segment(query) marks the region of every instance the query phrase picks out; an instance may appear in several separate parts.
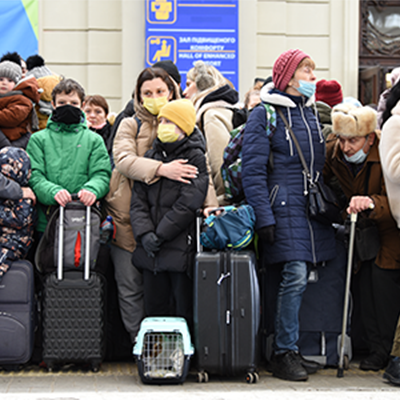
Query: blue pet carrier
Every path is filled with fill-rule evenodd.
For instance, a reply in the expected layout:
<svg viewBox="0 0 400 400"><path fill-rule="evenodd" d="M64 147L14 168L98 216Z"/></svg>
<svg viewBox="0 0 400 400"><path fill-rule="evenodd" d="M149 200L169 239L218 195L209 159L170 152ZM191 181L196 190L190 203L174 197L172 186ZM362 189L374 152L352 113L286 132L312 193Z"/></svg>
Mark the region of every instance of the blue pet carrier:
<svg viewBox="0 0 400 400"><path fill-rule="evenodd" d="M143 320L141 325L133 351L137 361L139 375L143 383L165 384L172 383L184 383L189 369L190 359L194 352L194 348L192 344L188 327L184 318L176 317L148 317Z"/></svg>

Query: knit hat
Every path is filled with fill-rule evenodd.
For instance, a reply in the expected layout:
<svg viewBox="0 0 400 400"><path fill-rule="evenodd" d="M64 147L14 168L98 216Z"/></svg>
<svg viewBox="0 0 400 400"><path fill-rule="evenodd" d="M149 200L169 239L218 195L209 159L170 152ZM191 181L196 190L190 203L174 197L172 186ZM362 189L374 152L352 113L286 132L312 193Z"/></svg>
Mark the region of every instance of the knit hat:
<svg viewBox="0 0 400 400"><path fill-rule="evenodd" d="M0 63L0 77L5 77L11 79L17 84L20 79L21 79L22 75L22 71L21 67L17 64L13 62L9 61L4 61Z"/></svg>
<svg viewBox="0 0 400 400"><path fill-rule="evenodd" d="M3 147L0 151L0 172L5 176L17 182L21 186L27 186L29 179L31 175L31 166L30 159L26 151L20 148L7 146L8 147Z"/></svg>
<svg viewBox="0 0 400 400"><path fill-rule="evenodd" d="M333 107L343 101L343 96L341 86L336 80L329 80L322 79L316 83L316 101L321 101L327 104L331 107Z"/></svg>
<svg viewBox="0 0 400 400"><path fill-rule="evenodd" d="M360 107L356 107L350 104L337 104L332 111L332 124L333 132L341 136L348 137L364 137L377 129L377 114L375 110L368 106Z"/></svg>
<svg viewBox="0 0 400 400"><path fill-rule="evenodd" d="M160 68L167 72L174 80L178 85L181 83L181 76L178 69L174 63L170 60L163 60L165 61L160 61L152 65L152 67L156 68Z"/></svg>
<svg viewBox="0 0 400 400"><path fill-rule="evenodd" d="M273 68L273 76L272 76L275 88L281 91L285 91L288 84L292 78L297 68L301 61L305 58L311 58L301 50L297 49L291 49L281 54L275 62Z"/></svg>
<svg viewBox="0 0 400 400"><path fill-rule="evenodd" d="M194 63L195 73L195 82L198 90L201 92L214 86L215 86L216 82L213 76L208 73L206 64L203 61L199 60Z"/></svg>
<svg viewBox="0 0 400 400"><path fill-rule="evenodd" d="M194 130L196 122L196 113L193 104L190 100L184 99L179 100L171 101L162 107L158 115L158 119L164 117L176 125L185 132L188 137Z"/></svg>

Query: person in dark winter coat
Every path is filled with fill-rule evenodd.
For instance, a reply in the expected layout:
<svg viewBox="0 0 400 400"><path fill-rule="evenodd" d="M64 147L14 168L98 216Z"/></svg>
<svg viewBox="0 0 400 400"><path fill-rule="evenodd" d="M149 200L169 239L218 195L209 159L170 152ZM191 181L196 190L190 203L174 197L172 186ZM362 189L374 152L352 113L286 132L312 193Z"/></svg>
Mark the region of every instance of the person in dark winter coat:
<svg viewBox="0 0 400 400"><path fill-rule="evenodd" d="M151 185L141 182L136 182L133 188L131 207L131 222L137 246L133 254L132 261L135 266L143 271L145 314L149 316L170 315L171 299L175 307L173 315L184 317L192 327L192 285L191 276L195 252L195 222L196 210L202 206L206 197L209 181L206 165L204 137L195 126L196 115L194 107L189 100L177 100L168 103L162 108L158 116L160 122L152 149L147 152L145 156L159 161L168 162L178 159L186 159L192 165L198 167L198 176L188 184L165 178L159 180Z"/></svg>
<svg viewBox="0 0 400 400"><path fill-rule="evenodd" d="M11 262L23 258L27 253L32 243L32 239L34 231L34 224L36 220L36 215L34 207L34 202L32 198L20 198L16 200L1 198L0 201L0 281L11 265ZM27 154L23 149L12 147L4 147L0 152L0 167L2 176L13 181L22 187L26 187L28 183L31 173L31 169L30 160Z"/></svg>
<svg viewBox="0 0 400 400"><path fill-rule="evenodd" d="M257 106L251 113L245 129L242 153L242 178L245 195L248 202L255 209L260 250L265 256L262 261L266 268L281 268L281 281L278 295L275 322L274 352L271 363L273 375L281 379L294 380L306 380L309 373L316 372L320 365L305 360L298 351L299 325L298 316L303 294L307 284L308 267L332 259L336 256L333 227L309 219L307 212L307 197L308 183L297 150L276 108L280 107L298 140L311 174L312 182L322 178L322 171L325 159L325 144L317 118L310 106L315 90L314 63L307 54L298 49L285 51L275 62L273 68L273 83L265 86L261 92L261 100L273 106L272 113L267 115L264 105ZM271 151L273 156L273 171L267 169Z"/></svg>

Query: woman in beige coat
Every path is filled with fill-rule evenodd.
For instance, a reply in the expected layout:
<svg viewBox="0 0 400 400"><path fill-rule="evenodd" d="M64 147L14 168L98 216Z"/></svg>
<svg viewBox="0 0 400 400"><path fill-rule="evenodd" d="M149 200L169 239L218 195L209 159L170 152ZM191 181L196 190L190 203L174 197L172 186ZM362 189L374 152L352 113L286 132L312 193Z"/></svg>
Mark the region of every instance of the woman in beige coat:
<svg viewBox="0 0 400 400"><path fill-rule="evenodd" d="M139 75L136 86L134 100L135 115L122 121L115 137L113 148L113 155L115 166L110 183L110 190L105 200L105 212L112 216L117 228L115 238L111 245L111 255L114 265L121 313L124 324L134 343L144 312L142 282L142 275L131 263L132 254L135 247L135 242L130 221L130 206L133 183L136 180L151 184L162 176L185 183L189 183L188 179L195 178L197 174L197 168L188 164L185 160L176 160L170 163L166 163L143 157L157 136L157 115L162 106L169 101L180 98L178 86L164 70L159 68L147 68ZM207 204L211 206L217 206L217 201L213 192L209 190Z"/></svg>
<svg viewBox="0 0 400 400"><path fill-rule="evenodd" d="M192 100L196 109L196 121L198 126L203 133L205 137L207 145L207 155L211 168L212 179L217 193L219 203L224 205L224 199L225 191L223 182L220 171L223 160L223 153L231 137L230 132L233 128L233 110L234 106L238 101L238 94L231 86L221 73L215 67L206 64L202 61L197 61L192 69L188 71L187 76L186 88L183 93L184 97Z"/></svg>

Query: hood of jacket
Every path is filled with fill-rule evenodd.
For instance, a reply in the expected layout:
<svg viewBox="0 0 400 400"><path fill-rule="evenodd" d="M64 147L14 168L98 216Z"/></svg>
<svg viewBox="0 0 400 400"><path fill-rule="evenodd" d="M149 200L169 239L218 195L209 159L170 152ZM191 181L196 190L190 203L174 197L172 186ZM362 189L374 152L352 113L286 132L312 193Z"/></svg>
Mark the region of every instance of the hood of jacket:
<svg viewBox="0 0 400 400"><path fill-rule="evenodd" d="M18 83L14 88L13 91L20 91L34 103L38 103L40 99L39 86L37 81L35 77L31 76L26 78L25 78Z"/></svg>
<svg viewBox="0 0 400 400"><path fill-rule="evenodd" d="M237 103L239 100L239 96L237 91L233 89L230 85L227 84L217 89L206 95L200 103L199 108L203 106L208 103L219 101L224 101L229 104L233 105Z"/></svg>
<svg viewBox="0 0 400 400"><path fill-rule="evenodd" d="M304 106L311 106L314 102L315 97L307 98L303 96L296 96L288 94L279 90L275 88L273 82L271 82L262 88L260 93L260 97L262 101L270 104L285 107L294 108L298 105L302 104Z"/></svg>

